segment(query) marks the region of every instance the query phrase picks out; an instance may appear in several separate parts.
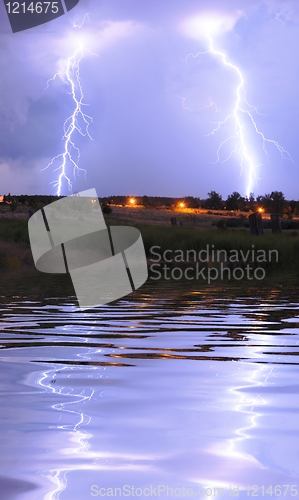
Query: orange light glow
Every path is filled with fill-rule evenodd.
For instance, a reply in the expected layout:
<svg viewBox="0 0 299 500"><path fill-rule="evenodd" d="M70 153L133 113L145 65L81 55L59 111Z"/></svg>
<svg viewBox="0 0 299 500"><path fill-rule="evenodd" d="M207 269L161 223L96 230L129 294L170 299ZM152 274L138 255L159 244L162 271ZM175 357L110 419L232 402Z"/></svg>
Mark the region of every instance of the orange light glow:
<svg viewBox="0 0 299 500"><path fill-rule="evenodd" d="M180 203L179 204L180 209L181 208L185 208L185 204L186 203L182 202Z"/></svg>
<svg viewBox="0 0 299 500"><path fill-rule="evenodd" d="M136 200L133 198L132 197L129 201L131 205L134 205Z"/></svg>
<svg viewBox="0 0 299 500"><path fill-rule="evenodd" d="M259 207L258 210L259 213L261 213L265 210L261 207Z"/></svg>

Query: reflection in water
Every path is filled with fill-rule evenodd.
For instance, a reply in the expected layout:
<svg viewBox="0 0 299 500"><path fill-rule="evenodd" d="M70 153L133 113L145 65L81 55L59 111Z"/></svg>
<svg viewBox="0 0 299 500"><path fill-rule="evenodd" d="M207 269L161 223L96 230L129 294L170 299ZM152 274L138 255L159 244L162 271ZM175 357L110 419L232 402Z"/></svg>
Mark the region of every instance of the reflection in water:
<svg viewBox="0 0 299 500"><path fill-rule="evenodd" d="M269 367L258 366L257 367L248 378L249 379L243 381L248 385L244 386L255 390L249 394L247 393L242 393L242 389L234 388L230 389L231 392L236 394L238 398L238 401L235 407L235 411L239 412L245 416L245 426L236 429L236 437L229 440L230 444L226 452L226 456L240 456L240 448L244 447L244 441L251 438L250 432L259 425L258 419L262 414L263 406L266 405L266 399L260 393L258 389L266 384L273 369L272 367L269 371Z"/></svg>
<svg viewBox="0 0 299 500"><path fill-rule="evenodd" d="M77 404L89 401L92 397L95 391L94 389L85 389L78 394L72 389L54 385L57 380L56 378L58 374L63 376L64 371L69 371L67 367L56 370L47 370L42 373L41 378L37 381L37 385L41 386L46 392L51 391L52 393L70 396L71 400L64 402L54 404L52 408L60 412L60 421L64 412L71 415L70 423L58 423L54 428L65 430L69 431L69 440L77 446L70 448L61 449L60 453L67 455L69 453L77 457L88 458L88 452L89 446L88 441L93 437L83 427L87 427L92 418L83 411L77 410ZM72 469L58 469L47 471L44 475L55 486L55 490L47 493L44 498L46 500L52 500L59 499L60 495L67 487L67 474L69 470L74 470L73 466ZM71 378L71 374L67 373L67 378Z"/></svg>
<svg viewBox="0 0 299 500"><path fill-rule="evenodd" d="M296 483L299 467L296 438L299 387L293 382L298 363L299 304L291 295L280 298L279 290L261 291L261 300L254 294L244 297L236 296L227 289L221 298L217 289L195 290L148 290L144 289L124 300L81 313L69 299L45 298L43 304L18 297L11 299L2 298L0 327L3 382L2 398L6 398L2 421L9 439L1 446L7 457L7 468L0 475L20 480L26 479L38 487L37 491L22 492L21 500L61 500L90 498L92 484L107 488L129 484L139 488L151 484L225 487L228 493L230 485L239 486L241 493L249 485ZM15 459L24 448L28 459L24 462Z"/></svg>

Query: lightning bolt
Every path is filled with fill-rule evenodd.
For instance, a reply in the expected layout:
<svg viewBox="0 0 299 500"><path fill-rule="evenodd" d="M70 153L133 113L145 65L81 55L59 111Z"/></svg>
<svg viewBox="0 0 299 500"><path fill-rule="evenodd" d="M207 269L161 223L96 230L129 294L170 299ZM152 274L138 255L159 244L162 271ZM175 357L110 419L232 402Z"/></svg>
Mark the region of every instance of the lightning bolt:
<svg viewBox="0 0 299 500"><path fill-rule="evenodd" d="M72 169L74 178L82 172L86 176L86 170L79 167L80 155L80 151L75 142L75 135L77 133L92 140L89 130L89 126L93 121L92 117L84 112L84 106L89 106L83 102L84 100L84 95L80 77L80 63L84 56L85 50L94 56L98 56L87 49L81 46L67 59L65 71L55 74L52 78L48 80L46 90L51 82L59 78L67 85L74 104L74 108L72 113L65 121L63 127L64 132L63 137L64 148L63 152L54 157L43 170L47 169L51 166L58 163L58 167L55 168L54 172L59 171L58 180L51 182L57 190L57 195L60 196L63 188L63 181L67 181L66 182L70 191L72 190L72 182L67 172L70 165Z"/></svg>
<svg viewBox="0 0 299 500"><path fill-rule="evenodd" d="M214 107L216 112L219 112L220 110L219 108L218 110L217 104L211 100L211 97L209 100L209 104L206 105L200 108L196 109L196 111L202 111L202 110ZM189 107L185 105L186 99L185 97L177 96L178 98L182 100L182 105L183 109L188 110L192 112L194 112L194 110Z"/></svg>
<svg viewBox="0 0 299 500"><path fill-rule="evenodd" d="M226 116L223 121L212 122L216 126L206 137L216 134L222 128L227 125L233 124L234 132L221 142L217 150L217 159L214 164L220 162L221 152L224 145L230 142L234 141L234 146L229 155L223 161L223 163L229 160L235 154L239 155L240 160L241 172L246 168L248 179L246 190L246 195L248 198L252 191L254 184L257 185L259 167L262 165L258 163L251 152L252 148L246 134L248 128L251 128L261 140L263 152L266 156L269 164L269 155L266 147L267 143L274 145L279 152L282 159L286 159L293 162L291 155L275 140L266 138L264 134L260 131L254 118L253 113L260 114L255 106L251 105L247 100L244 79L241 70L229 60L227 55L222 51L215 49L212 37L207 32L207 37L209 41L209 48L204 52L198 52L196 55L190 54L186 57L186 64L189 57L196 58L200 55L211 54L215 56L221 61L223 65L234 71L237 77L238 81L235 91L235 102L231 113Z"/></svg>
<svg viewBox="0 0 299 500"><path fill-rule="evenodd" d="M75 23L73 24L73 28L77 28L81 29L83 26L87 18L89 22L90 17L89 19L89 13L86 13L84 16L83 20L82 20L81 24L77 24Z"/></svg>

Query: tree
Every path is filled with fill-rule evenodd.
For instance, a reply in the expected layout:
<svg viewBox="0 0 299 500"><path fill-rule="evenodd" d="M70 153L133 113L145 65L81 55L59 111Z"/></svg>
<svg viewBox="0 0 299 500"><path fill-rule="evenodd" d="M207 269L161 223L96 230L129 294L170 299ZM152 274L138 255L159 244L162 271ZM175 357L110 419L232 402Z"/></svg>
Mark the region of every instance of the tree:
<svg viewBox="0 0 299 500"><path fill-rule="evenodd" d="M146 208L147 207L153 206L152 205L151 201L148 196L144 195L143 197L142 195L142 202L141 200L142 205Z"/></svg>
<svg viewBox="0 0 299 500"><path fill-rule="evenodd" d="M12 202L12 198L10 193L8 193L8 195L4 197L4 201L7 203L11 203Z"/></svg>
<svg viewBox="0 0 299 500"><path fill-rule="evenodd" d="M272 191L270 197L272 204L272 212L275 213L282 215L286 210L287 208L287 203L284 196L282 192L276 191Z"/></svg>
<svg viewBox="0 0 299 500"><path fill-rule="evenodd" d="M254 203L255 201L255 196L253 192L250 192L248 199L249 203Z"/></svg>
<svg viewBox="0 0 299 500"><path fill-rule="evenodd" d="M206 206L206 208L211 209L221 210L223 208L224 204L223 199L222 201L222 196L215 191L212 191L208 193L209 198L207 199L205 204Z"/></svg>
<svg viewBox="0 0 299 500"><path fill-rule="evenodd" d="M264 197L260 195L258 195L256 199L257 204L258 204L262 205L263 203L263 199Z"/></svg>
<svg viewBox="0 0 299 500"><path fill-rule="evenodd" d="M36 197L32 197L30 198L28 203L31 208L35 210L36 209L38 205Z"/></svg>
<svg viewBox="0 0 299 500"><path fill-rule="evenodd" d="M102 205L102 212L107 215L111 214L112 213L112 209L108 204L104 203Z"/></svg>
<svg viewBox="0 0 299 500"><path fill-rule="evenodd" d="M276 213L281 215L288 210L287 209L288 204L282 192L276 191L272 191L271 194L266 194L263 196L259 196L257 197L257 201L263 208L266 212L272 213Z"/></svg>
<svg viewBox="0 0 299 500"><path fill-rule="evenodd" d="M297 217L299 214L299 201L295 201L293 199L290 203L290 204L292 211L293 215Z"/></svg>
<svg viewBox="0 0 299 500"><path fill-rule="evenodd" d="M195 209L200 208L201 205L200 198L195 198L191 196L185 196L184 199L185 203L188 208L192 208Z"/></svg>
<svg viewBox="0 0 299 500"><path fill-rule="evenodd" d="M226 201L226 209L229 210L239 210L243 208L244 208L245 203L245 199L237 192L236 191L229 195Z"/></svg>
<svg viewBox="0 0 299 500"><path fill-rule="evenodd" d="M265 212L272 212L272 201L271 196L270 194L266 194L263 196L258 196L257 199L258 205L259 205L263 208Z"/></svg>
<svg viewBox="0 0 299 500"><path fill-rule="evenodd" d="M245 205L247 209L252 211L253 213L256 210L257 206L257 201L255 201L255 197L254 193L251 192L247 198L245 200Z"/></svg>

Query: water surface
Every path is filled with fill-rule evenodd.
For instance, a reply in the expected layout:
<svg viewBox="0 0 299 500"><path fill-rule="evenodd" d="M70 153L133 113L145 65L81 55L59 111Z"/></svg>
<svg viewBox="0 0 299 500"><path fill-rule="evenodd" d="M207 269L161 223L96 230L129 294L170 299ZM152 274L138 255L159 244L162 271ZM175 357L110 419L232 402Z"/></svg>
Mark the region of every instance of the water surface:
<svg viewBox="0 0 299 500"><path fill-rule="evenodd" d="M298 376L299 312L298 289L273 286L237 292L229 287L197 288L173 283L146 285L139 291L115 303L83 312L77 310L75 297L43 293L39 300L23 290L17 295L2 294L0 305L1 448L2 464L0 473L2 497L6 500L81 500L108 495L145 498L149 496L190 498L192 492L194 497L241 496L296 498L299 494L298 416L299 394ZM272 496L270 485L277 488Z"/></svg>

